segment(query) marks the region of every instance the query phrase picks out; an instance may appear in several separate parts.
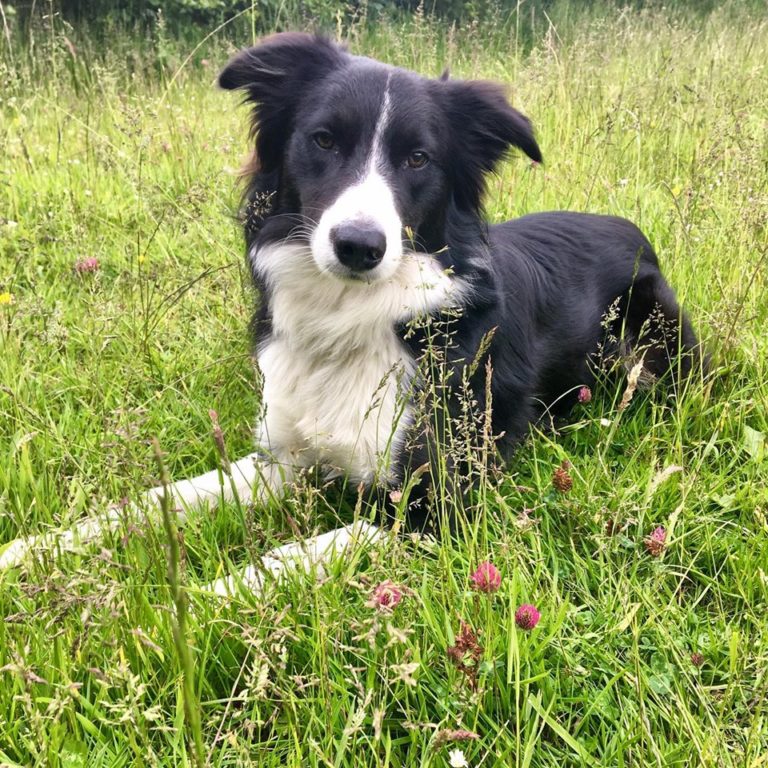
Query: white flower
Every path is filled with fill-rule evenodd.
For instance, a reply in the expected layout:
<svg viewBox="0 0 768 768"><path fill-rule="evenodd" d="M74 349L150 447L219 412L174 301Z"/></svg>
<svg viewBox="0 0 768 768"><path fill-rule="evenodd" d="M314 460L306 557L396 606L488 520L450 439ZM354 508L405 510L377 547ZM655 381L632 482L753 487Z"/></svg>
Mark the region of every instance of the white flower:
<svg viewBox="0 0 768 768"><path fill-rule="evenodd" d="M464 754L461 749L455 749L449 752L449 765L453 768L467 768L468 764Z"/></svg>

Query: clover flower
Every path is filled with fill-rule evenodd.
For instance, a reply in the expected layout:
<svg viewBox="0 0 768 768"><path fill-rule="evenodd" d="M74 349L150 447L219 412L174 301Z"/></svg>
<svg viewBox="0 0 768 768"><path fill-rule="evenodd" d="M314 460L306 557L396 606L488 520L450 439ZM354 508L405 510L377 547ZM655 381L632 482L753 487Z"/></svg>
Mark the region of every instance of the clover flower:
<svg viewBox="0 0 768 768"><path fill-rule="evenodd" d="M90 257L88 258L82 259L75 262L74 267L75 272L80 275L84 274L97 272L100 268L100 261L95 257Z"/></svg>
<svg viewBox="0 0 768 768"><path fill-rule="evenodd" d="M369 604L379 610L386 612L393 610L401 601L403 596L403 591L400 587L390 580L385 580L376 586L374 590Z"/></svg>
<svg viewBox="0 0 768 768"><path fill-rule="evenodd" d="M446 651L448 657L451 661L466 677L470 685L474 688L476 684L479 662L482 657L484 650L479 643L477 636L469 625L461 620L459 633L455 641L455 645L448 647Z"/></svg>
<svg viewBox="0 0 768 768"><path fill-rule="evenodd" d="M568 470L571 468L570 461L564 460L560 466L554 471L552 479L552 483L555 489L561 493L568 493L572 488L573 484L573 480Z"/></svg>
<svg viewBox="0 0 768 768"><path fill-rule="evenodd" d="M663 526L659 526L652 532L650 536L645 539L645 548L652 557L658 557L662 554L666 547L666 538L667 534L666 530Z"/></svg>
<svg viewBox="0 0 768 768"><path fill-rule="evenodd" d="M515 622L518 628L524 630L531 630L535 628L541 618L541 614L534 605L528 604L524 604L519 607L515 613Z"/></svg>
<svg viewBox="0 0 768 768"><path fill-rule="evenodd" d="M489 561L483 561L477 568L470 578L475 589L481 592L489 594L499 590L501 583L501 574L494 564Z"/></svg>

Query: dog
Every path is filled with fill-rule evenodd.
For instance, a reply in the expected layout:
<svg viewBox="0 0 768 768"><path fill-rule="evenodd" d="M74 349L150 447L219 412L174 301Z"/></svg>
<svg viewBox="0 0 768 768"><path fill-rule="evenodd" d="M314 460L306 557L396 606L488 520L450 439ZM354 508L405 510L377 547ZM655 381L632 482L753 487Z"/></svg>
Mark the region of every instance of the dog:
<svg viewBox="0 0 768 768"><path fill-rule="evenodd" d="M243 91L253 107L254 160L247 174L246 253L261 301L253 324L259 368L263 375L263 416L256 431L271 490L279 495L299 469L314 466L345 476L352 485L396 487L439 454L440 429L427 429L415 409L426 345L442 350L441 379L449 383L441 401L449 422L458 416L467 390L481 415L490 406L498 450L506 457L553 403L560 412L575 403L579 387L594 382L595 354L642 354L645 375L660 379L675 369L687 376L696 360L699 342L662 274L651 244L633 224L620 218L561 212L535 214L489 228L481 213L485 180L510 148L518 148L537 164L543 160L530 121L509 104L500 85L484 82L431 79L351 53L325 38L284 32L234 56L218 78L223 89ZM408 524L419 528L426 522L425 504L412 504ZM446 321L414 327L424 317Z"/></svg>
<svg viewBox="0 0 768 768"><path fill-rule="evenodd" d="M405 524L415 530L430 524L432 478L441 472L441 445L470 402L473 414L489 415L495 450L507 458L541 416L566 412L576 401L578 388L594 383L599 358L641 358L645 377L681 381L704 363L695 333L662 274L652 246L635 225L621 218L566 212L538 213L490 227L482 217L486 179L512 148L539 164L543 159L530 121L508 103L503 87L489 82L429 78L357 55L321 36L280 32L235 55L218 77L221 88L243 92L251 106L254 155L246 174L245 229L248 260L260 301L252 324L258 365L263 377L262 414L256 429L256 452L231 465L228 483L216 472L150 491L143 501L157 505L166 493L181 507L220 497L280 497L302 471L317 467L326 477L343 476L351 486L383 490L410 488ZM460 479L469 475L459 459L451 468Z"/></svg>

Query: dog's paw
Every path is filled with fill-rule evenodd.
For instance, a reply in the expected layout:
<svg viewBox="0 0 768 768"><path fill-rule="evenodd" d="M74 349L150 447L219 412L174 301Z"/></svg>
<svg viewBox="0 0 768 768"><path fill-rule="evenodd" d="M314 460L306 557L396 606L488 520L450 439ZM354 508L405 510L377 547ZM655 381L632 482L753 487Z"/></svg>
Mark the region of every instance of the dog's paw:
<svg viewBox="0 0 768 768"><path fill-rule="evenodd" d="M369 547L383 540L386 534L377 527L362 521L305 540L294 542L274 549L262 556L259 564L249 566L237 573L217 580L201 587L201 592L229 598L242 589L260 596L271 584L276 584L290 572L299 573L314 572L319 579L325 574L325 567L336 558L349 558L362 548Z"/></svg>

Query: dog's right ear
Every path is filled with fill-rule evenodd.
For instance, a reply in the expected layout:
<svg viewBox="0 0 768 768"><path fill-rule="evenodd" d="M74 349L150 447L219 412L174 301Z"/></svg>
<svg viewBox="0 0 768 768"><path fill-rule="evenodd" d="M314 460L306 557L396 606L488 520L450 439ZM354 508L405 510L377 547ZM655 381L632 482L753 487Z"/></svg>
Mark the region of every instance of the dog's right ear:
<svg viewBox="0 0 768 768"><path fill-rule="evenodd" d="M542 158L530 120L509 104L503 86L490 82L481 81L443 80L437 81L436 93L444 105L451 128L453 145L451 151L456 160L452 165L454 176L454 195L461 205L476 209L480 206L485 187L485 176L496 168L499 162L510 147L518 147L534 161L541 162Z"/></svg>
<svg viewBox="0 0 768 768"><path fill-rule="evenodd" d="M226 90L247 90L247 100L254 103L253 129L256 135L256 151L261 172L268 173L278 169L287 140L290 136L297 103L304 92L340 65L348 55L343 48L324 38L302 33L279 33L266 38L258 45L244 50L234 56L220 74L218 84Z"/></svg>

